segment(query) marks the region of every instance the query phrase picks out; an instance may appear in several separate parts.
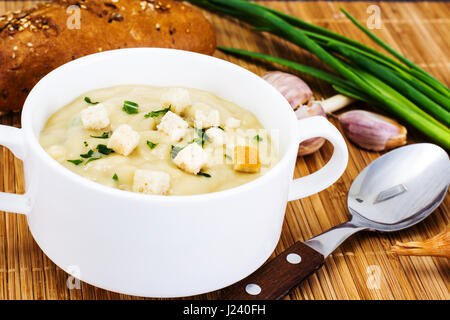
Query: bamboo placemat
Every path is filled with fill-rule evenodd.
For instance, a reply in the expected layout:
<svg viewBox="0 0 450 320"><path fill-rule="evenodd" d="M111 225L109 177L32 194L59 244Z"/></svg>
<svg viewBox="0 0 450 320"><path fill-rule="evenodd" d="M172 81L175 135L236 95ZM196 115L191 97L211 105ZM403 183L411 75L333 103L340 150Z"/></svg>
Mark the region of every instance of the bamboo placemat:
<svg viewBox="0 0 450 320"><path fill-rule="evenodd" d="M438 233L449 223L450 199L448 195L439 209L423 222L407 230L389 234L383 234L366 232L353 236L331 255L324 266L290 294L287 299L449 299L450 275L449 260L441 258L421 257L399 257L387 252L395 241L423 240ZM264 1L264 5L270 6L369 44L374 45L339 12L339 6L344 7L361 21L366 21L368 17L367 8L374 3L380 7L382 27L374 32L398 50L448 85L450 81L449 40L450 32L450 5L445 3L340 2L276 2ZM81 282L81 289L68 289L66 285L68 275L52 263L37 246L28 230L26 216L0 212L0 299L142 299L106 291ZM299 240L305 240L347 219L346 195L352 181L364 167L382 154L363 151L348 142L350 158L347 170L338 182L323 192L288 204L281 238L274 255ZM218 44L268 53L316 66L322 66L314 57L272 36L257 33L238 23L209 13L205 13L212 21L216 30ZM24 193L22 165L6 148L0 147L0 191ZM327 144L318 152L313 155L298 159L295 172L296 177L308 174L323 166L330 157L333 148ZM274 67L239 59L216 52L216 56L238 64L258 74ZM317 98L330 96L334 92L328 85L309 77L303 77L313 88ZM28 6L31 1L0 1L0 13ZM0 117L1 124L20 126L20 114L11 114ZM409 143L427 141L424 137L410 129ZM217 292L194 297L200 299L215 299Z"/></svg>

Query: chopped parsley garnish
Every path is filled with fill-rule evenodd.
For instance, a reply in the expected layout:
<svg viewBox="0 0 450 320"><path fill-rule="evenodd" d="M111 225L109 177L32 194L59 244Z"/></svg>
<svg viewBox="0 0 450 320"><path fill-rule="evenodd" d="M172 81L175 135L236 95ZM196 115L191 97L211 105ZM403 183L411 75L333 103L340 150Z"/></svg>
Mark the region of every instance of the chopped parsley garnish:
<svg viewBox="0 0 450 320"><path fill-rule="evenodd" d="M114 181L118 181L118 179L119 179L117 174L115 173L112 178Z"/></svg>
<svg viewBox="0 0 450 320"><path fill-rule="evenodd" d="M101 139L105 139L109 138L110 132L102 132L104 133L100 136L96 136L90 135L90 137L95 138Z"/></svg>
<svg viewBox="0 0 450 320"><path fill-rule="evenodd" d="M263 138L258 135L257 135L252 139L254 139L258 142L259 142L263 141Z"/></svg>
<svg viewBox="0 0 450 320"><path fill-rule="evenodd" d="M206 173L200 171L200 172L197 173L197 175L209 178L212 176L210 174Z"/></svg>
<svg viewBox="0 0 450 320"><path fill-rule="evenodd" d="M205 140L206 141L210 141L210 139L205 133L205 129L199 129L195 127L194 126L194 130L196 134L197 134L199 138L194 138L192 142L195 142L201 146L204 147Z"/></svg>
<svg viewBox="0 0 450 320"><path fill-rule="evenodd" d="M227 154L224 154L224 158L231 160L232 160L232 157Z"/></svg>
<svg viewBox="0 0 450 320"><path fill-rule="evenodd" d="M129 114L137 114L139 112L138 109L139 105L137 103L130 101L124 101L124 104L122 110Z"/></svg>
<svg viewBox="0 0 450 320"><path fill-rule="evenodd" d="M160 110L152 111L144 115L145 118L156 117L166 114L171 109L171 105L169 105L169 107Z"/></svg>
<svg viewBox="0 0 450 320"><path fill-rule="evenodd" d="M92 161L100 159L100 157L92 157L88 159L85 164L87 164Z"/></svg>
<svg viewBox="0 0 450 320"><path fill-rule="evenodd" d="M78 165L82 163L84 161L81 159L77 159L75 160L66 160L69 162L75 164L73 165Z"/></svg>
<svg viewBox="0 0 450 320"><path fill-rule="evenodd" d="M174 159L177 155L183 148L184 147L173 146L172 144L171 149L171 158Z"/></svg>
<svg viewBox="0 0 450 320"><path fill-rule="evenodd" d="M80 154L81 157L84 158L88 158L92 157L92 156L94 152L93 150L89 150L88 152L84 154Z"/></svg>
<svg viewBox="0 0 450 320"><path fill-rule="evenodd" d="M154 143L148 140L146 141L148 142L146 142L150 149L154 149L158 144L159 143Z"/></svg>
<svg viewBox="0 0 450 320"><path fill-rule="evenodd" d="M102 144L98 144L97 147L98 152L105 155L109 155L109 154L114 152L113 149L108 148L106 145Z"/></svg>
<svg viewBox="0 0 450 320"><path fill-rule="evenodd" d="M92 161L100 159L101 157L100 153L92 150L89 150L86 154L80 155L82 157L87 159L87 162L86 160L85 165Z"/></svg>
<svg viewBox="0 0 450 320"><path fill-rule="evenodd" d="M99 104L99 102L92 102L90 98L91 97L85 97L84 100L86 102L93 105Z"/></svg>
<svg viewBox="0 0 450 320"><path fill-rule="evenodd" d="M88 141L84 141L83 143L85 147L88 147L89 146L87 142Z"/></svg>
<svg viewBox="0 0 450 320"><path fill-rule="evenodd" d="M87 153L79 155L83 158L88 159L85 164L89 163L91 161L97 160L101 158L101 154L108 155L114 152L113 149L108 148L106 145L102 144L98 144L96 149L97 151L90 149ZM77 165L83 162L83 160L79 159L81 160L67 160Z"/></svg>
<svg viewBox="0 0 450 320"><path fill-rule="evenodd" d="M224 130L224 128L220 126L217 127L222 130L223 132Z"/></svg>

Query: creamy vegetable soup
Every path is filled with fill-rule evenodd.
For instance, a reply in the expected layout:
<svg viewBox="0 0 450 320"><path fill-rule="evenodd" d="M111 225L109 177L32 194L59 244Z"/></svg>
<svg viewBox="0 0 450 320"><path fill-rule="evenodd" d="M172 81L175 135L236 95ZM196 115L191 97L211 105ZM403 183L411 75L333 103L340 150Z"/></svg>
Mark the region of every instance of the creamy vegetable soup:
<svg viewBox="0 0 450 320"><path fill-rule="evenodd" d="M202 90L182 88L167 88L135 85L113 87L89 92L55 112L48 120L40 135L40 143L49 155L68 169L84 177L107 186L140 193L164 195L187 195L214 192L244 184L266 173L278 160L276 149L270 135L252 113L231 102L222 99L211 93Z"/></svg>

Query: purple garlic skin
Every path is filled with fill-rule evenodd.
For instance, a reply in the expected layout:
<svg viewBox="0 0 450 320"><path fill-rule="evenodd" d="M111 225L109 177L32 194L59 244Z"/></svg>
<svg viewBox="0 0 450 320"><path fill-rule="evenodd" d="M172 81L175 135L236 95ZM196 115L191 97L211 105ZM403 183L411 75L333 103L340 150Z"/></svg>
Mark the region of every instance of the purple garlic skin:
<svg viewBox="0 0 450 320"><path fill-rule="evenodd" d="M361 110L354 110L343 113L338 117L342 128L347 138L357 145L365 149L375 151L381 151L394 148L406 144L407 131L406 128L394 120L375 113Z"/></svg>
<svg viewBox="0 0 450 320"><path fill-rule="evenodd" d="M285 97L295 111L299 106L300 106L308 102L312 98L313 94L311 90L307 84L303 80L296 76L291 74L278 71L271 71L273 72L268 72L261 77L273 86Z"/></svg>
<svg viewBox="0 0 450 320"><path fill-rule="evenodd" d="M318 101L313 101L307 105L302 105L296 110L296 114L298 119L302 119L307 118L313 116L322 116L326 118L326 114L320 102ZM304 141L300 144L298 152L298 156L302 156L311 154L318 150L322 147L326 140L322 138L313 138Z"/></svg>

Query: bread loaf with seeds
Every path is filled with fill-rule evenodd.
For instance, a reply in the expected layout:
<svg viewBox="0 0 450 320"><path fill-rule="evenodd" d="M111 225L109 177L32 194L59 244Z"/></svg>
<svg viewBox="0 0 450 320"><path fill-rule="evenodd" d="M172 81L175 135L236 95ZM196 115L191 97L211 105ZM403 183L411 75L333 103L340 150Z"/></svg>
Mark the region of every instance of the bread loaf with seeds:
<svg viewBox="0 0 450 320"><path fill-rule="evenodd" d="M211 55L215 49L215 36L211 25L198 9L183 2L168 0L57 0L47 3L41 4L29 9L0 16L0 111L20 110L30 90L41 78L60 65L85 55L108 50L133 47L162 47L188 50Z"/></svg>

